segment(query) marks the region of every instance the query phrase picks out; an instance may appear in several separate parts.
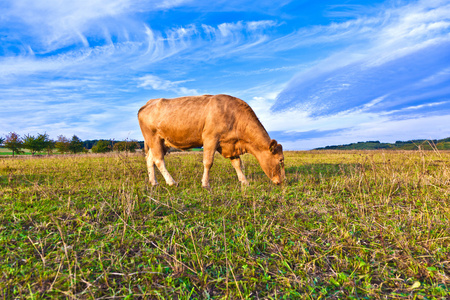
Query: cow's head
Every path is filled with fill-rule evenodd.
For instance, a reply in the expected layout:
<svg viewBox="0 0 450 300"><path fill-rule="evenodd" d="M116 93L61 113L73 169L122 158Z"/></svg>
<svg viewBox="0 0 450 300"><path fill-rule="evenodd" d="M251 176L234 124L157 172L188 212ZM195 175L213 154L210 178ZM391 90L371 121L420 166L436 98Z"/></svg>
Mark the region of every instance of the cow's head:
<svg viewBox="0 0 450 300"><path fill-rule="evenodd" d="M262 168L265 173L274 183L278 185L282 183L285 177L284 160L282 145L278 144L276 140L271 140L270 144L267 150L265 150L261 158L262 158L260 162Z"/></svg>

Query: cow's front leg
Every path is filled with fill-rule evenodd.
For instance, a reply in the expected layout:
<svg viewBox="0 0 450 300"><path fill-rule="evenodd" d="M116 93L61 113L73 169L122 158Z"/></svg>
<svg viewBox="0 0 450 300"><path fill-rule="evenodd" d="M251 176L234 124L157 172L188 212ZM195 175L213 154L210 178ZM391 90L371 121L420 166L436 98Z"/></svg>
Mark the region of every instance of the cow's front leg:
<svg viewBox="0 0 450 300"><path fill-rule="evenodd" d="M239 156L237 157L231 158L231 163L232 165L235 169L239 180L242 184L247 185L249 184L241 168L241 160Z"/></svg>
<svg viewBox="0 0 450 300"><path fill-rule="evenodd" d="M153 160L153 156L150 149L149 148L146 154L146 158L148 171L149 180L152 186L154 186L158 185L155 172L155 164Z"/></svg>

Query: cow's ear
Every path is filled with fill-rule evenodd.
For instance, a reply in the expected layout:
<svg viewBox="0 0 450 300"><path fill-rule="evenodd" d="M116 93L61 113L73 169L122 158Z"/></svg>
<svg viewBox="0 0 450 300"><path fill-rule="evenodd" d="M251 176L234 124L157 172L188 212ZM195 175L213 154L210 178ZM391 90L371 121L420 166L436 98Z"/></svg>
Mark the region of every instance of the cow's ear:
<svg viewBox="0 0 450 300"><path fill-rule="evenodd" d="M272 139L269 146L269 151L273 153L275 153L277 149L277 141L273 139Z"/></svg>

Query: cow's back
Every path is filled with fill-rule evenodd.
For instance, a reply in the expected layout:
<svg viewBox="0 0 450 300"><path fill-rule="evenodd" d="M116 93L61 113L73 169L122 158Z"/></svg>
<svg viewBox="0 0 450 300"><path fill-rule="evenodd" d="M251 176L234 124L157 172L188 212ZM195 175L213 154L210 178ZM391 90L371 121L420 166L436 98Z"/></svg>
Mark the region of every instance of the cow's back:
<svg viewBox="0 0 450 300"><path fill-rule="evenodd" d="M213 96L207 95L201 96L183 97L171 99L154 99L147 102L139 111L139 120L142 130L150 132L151 135L163 139L167 145L182 149L203 146L203 141L202 136L206 121L211 119L211 99Z"/></svg>
<svg viewBox="0 0 450 300"><path fill-rule="evenodd" d="M242 130L237 126L243 118L247 122L251 120L257 119L250 107L243 100L226 95L204 95L200 96L183 97L171 99L154 99L149 101L139 110L139 121L145 137L145 131L150 132L152 136L157 136L165 140L167 145L182 149L202 146L206 139L218 139L222 142L237 139L239 135L242 135ZM254 115L249 117L249 113Z"/></svg>

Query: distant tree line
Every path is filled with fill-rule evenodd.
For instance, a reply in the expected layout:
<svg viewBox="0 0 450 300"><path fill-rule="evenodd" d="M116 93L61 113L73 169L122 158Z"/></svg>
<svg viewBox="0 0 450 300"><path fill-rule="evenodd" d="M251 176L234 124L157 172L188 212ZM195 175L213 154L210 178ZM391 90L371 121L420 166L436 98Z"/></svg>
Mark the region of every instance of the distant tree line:
<svg viewBox="0 0 450 300"><path fill-rule="evenodd" d="M71 153L86 153L90 150L94 153L104 153L112 151L122 152L120 151L134 152L138 149L140 149L143 142L131 141L98 140L93 140L83 141L75 135L70 139L62 135L58 136L56 140L52 140L47 133L39 134L35 136L28 134L21 136L14 132L10 132L5 138L0 137L0 145L12 151L12 156L24 153L23 149L28 149L31 154L46 152L48 154L52 154L55 150L62 154Z"/></svg>
<svg viewBox="0 0 450 300"><path fill-rule="evenodd" d="M435 140L424 140L424 139L405 141L397 141L394 143L382 143L379 141L370 141L354 143L344 145L328 146L321 148L317 148L314 150L376 150L381 149L404 150L418 150L419 148L423 150L431 150L435 149L442 150L450 150L450 137L445 139Z"/></svg>
<svg viewBox="0 0 450 300"><path fill-rule="evenodd" d="M94 153L104 153L112 151L116 151L120 152L125 151L130 152L134 152L138 149L142 149L144 142L140 142L132 140L128 141L101 140L87 140L83 142L85 149L90 149Z"/></svg>

